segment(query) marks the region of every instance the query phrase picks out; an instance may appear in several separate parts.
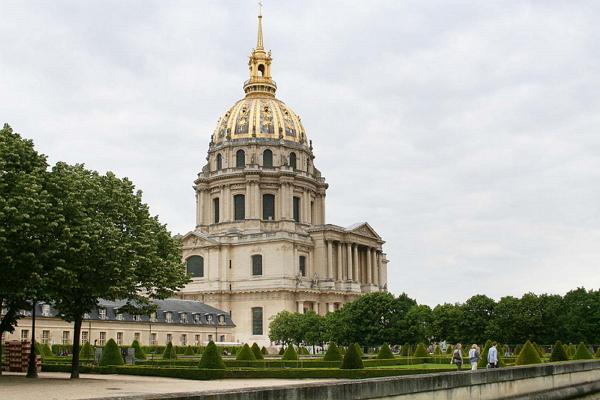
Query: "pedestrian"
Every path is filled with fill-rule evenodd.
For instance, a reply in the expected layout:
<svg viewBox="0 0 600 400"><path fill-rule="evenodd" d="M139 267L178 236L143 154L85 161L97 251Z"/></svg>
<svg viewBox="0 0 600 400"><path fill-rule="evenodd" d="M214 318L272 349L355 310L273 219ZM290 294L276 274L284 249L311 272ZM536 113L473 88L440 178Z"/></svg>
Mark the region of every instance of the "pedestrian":
<svg viewBox="0 0 600 400"><path fill-rule="evenodd" d="M471 370L473 371L477 370L478 362L480 358L480 354L478 346L474 343L469 351L469 359L471 366Z"/></svg>
<svg viewBox="0 0 600 400"><path fill-rule="evenodd" d="M487 363L488 361L488 368L498 368L498 352L496 347L497 343L494 341L488 352Z"/></svg>
<svg viewBox="0 0 600 400"><path fill-rule="evenodd" d="M461 350L462 346L459 342L455 347L450 363L456 365L458 370L462 370L463 359Z"/></svg>

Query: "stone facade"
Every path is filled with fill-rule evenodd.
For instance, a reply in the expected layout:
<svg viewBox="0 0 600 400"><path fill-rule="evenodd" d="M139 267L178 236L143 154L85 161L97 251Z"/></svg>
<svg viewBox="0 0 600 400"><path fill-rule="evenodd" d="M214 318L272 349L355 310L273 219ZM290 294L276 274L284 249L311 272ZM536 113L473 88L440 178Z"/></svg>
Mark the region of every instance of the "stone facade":
<svg viewBox="0 0 600 400"><path fill-rule="evenodd" d="M207 161L194 183L197 210L195 229L183 236L183 257L193 281L178 294L180 298L198 300L229 312L236 325L234 334L237 341L269 345L268 326L271 317L283 310L304 312L311 309L322 315L365 293L387 289L387 260L382 248L384 241L367 222L345 228L326 223L325 201L328 185L315 165L312 143L308 140L300 119L289 107L275 97L276 85L271 76L271 54L263 49L262 16L259 16L259 31L257 45L249 60L250 79L244 83L245 98L239 101L220 118L209 144Z"/></svg>

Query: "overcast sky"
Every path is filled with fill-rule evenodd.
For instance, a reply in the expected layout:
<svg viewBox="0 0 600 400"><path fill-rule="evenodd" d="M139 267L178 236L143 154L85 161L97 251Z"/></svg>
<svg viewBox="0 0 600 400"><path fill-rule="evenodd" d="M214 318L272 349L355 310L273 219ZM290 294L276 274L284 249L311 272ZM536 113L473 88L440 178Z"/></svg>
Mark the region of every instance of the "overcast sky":
<svg viewBox="0 0 600 400"><path fill-rule="evenodd" d="M389 259L389 288L394 294L404 292L426 304L461 301L479 292L497 298L531 291L561 293L580 286L600 288L600 2L594 1L278 1L266 0L264 10L265 45L273 54L273 75L278 84L278 97L300 115L316 156L315 163L330 184L327 196L327 222L344 226L367 220L387 242L384 247ZM174 233L184 233L195 227L193 180L205 162L209 139L219 117L243 95L242 84L247 77L247 56L255 44L257 4L253 1L82 1L46 1L0 0L0 121L10 123L16 131L31 139L51 161L81 162L94 169L129 177L145 193L145 200Z"/></svg>

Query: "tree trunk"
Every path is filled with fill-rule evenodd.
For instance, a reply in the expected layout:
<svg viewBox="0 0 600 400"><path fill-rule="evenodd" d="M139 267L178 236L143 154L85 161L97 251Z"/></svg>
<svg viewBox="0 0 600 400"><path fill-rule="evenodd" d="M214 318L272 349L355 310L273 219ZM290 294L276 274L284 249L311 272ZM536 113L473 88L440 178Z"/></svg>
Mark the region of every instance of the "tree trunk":
<svg viewBox="0 0 600 400"><path fill-rule="evenodd" d="M31 333L32 337L31 340L31 344L29 358L28 369L26 377L31 378L36 378L38 377L36 361L35 340L35 327L36 305L37 303L34 299L32 302L32 312L31 316L32 322L32 328Z"/></svg>
<svg viewBox="0 0 600 400"><path fill-rule="evenodd" d="M74 326L74 330L72 352L73 350L72 358L71 379L79 379L80 355L80 337L82 322L82 315L75 317Z"/></svg>

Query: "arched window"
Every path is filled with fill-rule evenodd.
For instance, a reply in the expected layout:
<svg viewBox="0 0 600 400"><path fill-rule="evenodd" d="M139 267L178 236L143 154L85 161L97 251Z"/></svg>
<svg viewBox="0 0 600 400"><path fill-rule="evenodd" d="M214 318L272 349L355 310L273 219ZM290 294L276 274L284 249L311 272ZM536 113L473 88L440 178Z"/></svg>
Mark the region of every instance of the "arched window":
<svg viewBox="0 0 600 400"><path fill-rule="evenodd" d="M245 152L241 149L236 152L236 168L244 168L246 163L245 160Z"/></svg>
<svg viewBox="0 0 600 400"><path fill-rule="evenodd" d="M251 260L252 258L252 274L253 276L257 276L262 275L262 255L258 254L254 254L256 255L252 255Z"/></svg>
<svg viewBox="0 0 600 400"><path fill-rule="evenodd" d="M238 194L233 196L234 202L234 219L237 220L244 220L245 218L245 196L242 194Z"/></svg>
<svg viewBox="0 0 600 400"><path fill-rule="evenodd" d="M213 199L213 217L214 223L219 223L220 219L220 204L219 199L218 197Z"/></svg>
<svg viewBox="0 0 600 400"><path fill-rule="evenodd" d="M192 277L204 277L204 260L202 256L197 256L195 255L190 257L186 261L186 266L187 274Z"/></svg>
<svg viewBox="0 0 600 400"><path fill-rule="evenodd" d="M268 149L263 152L263 167L272 168L273 166L273 154L271 150Z"/></svg>
<svg viewBox="0 0 600 400"><path fill-rule="evenodd" d="M275 196L272 194L264 194L263 197L263 220L274 220L275 214L274 216L275 204Z"/></svg>
<svg viewBox="0 0 600 400"><path fill-rule="evenodd" d="M297 160L296 155L293 151L289 156L289 165L294 169L298 168L297 167Z"/></svg>
<svg viewBox="0 0 600 400"><path fill-rule="evenodd" d="M218 171L222 169L222 158L221 154L217 154L216 159L216 170Z"/></svg>
<svg viewBox="0 0 600 400"><path fill-rule="evenodd" d="M265 73L265 66L263 64L259 64L258 68L258 72L260 77L263 77Z"/></svg>

